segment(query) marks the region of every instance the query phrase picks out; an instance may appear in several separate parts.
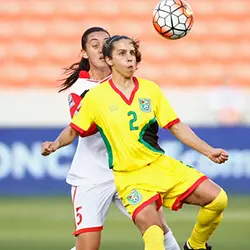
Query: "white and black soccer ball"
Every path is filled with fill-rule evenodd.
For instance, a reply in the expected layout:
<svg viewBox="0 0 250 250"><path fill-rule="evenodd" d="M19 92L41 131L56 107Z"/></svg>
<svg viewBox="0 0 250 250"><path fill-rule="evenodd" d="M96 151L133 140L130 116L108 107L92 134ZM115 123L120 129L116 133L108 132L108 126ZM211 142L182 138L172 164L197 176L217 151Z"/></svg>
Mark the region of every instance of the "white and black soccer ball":
<svg viewBox="0 0 250 250"><path fill-rule="evenodd" d="M153 14L153 24L155 29L162 37L173 40L179 39L185 37L191 29L194 22L193 12L189 4L182 0L161 0L155 8Z"/></svg>

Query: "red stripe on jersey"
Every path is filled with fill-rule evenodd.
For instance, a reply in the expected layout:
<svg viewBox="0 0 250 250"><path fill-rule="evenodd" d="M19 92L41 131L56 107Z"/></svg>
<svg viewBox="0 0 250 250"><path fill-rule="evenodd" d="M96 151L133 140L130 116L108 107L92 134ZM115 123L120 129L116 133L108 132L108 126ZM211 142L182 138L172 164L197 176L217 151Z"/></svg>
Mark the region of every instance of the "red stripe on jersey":
<svg viewBox="0 0 250 250"><path fill-rule="evenodd" d="M112 75L111 74L99 82L100 84L104 82L109 80L110 78L111 80Z"/></svg>
<svg viewBox="0 0 250 250"><path fill-rule="evenodd" d="M96 134L97 132L98 134L98 128L97 130L96 124L93 123L88 130L84 133L83 137L85 137Z"/></svg>
<svg viewBox="0 0 250 250"><path fill-rule="evenodd" d="M79 127L71 122L70 124L71 128L72 128L77 131L80 135L83 135L86 131L83 130Z"/></svg>
<svg viewBox="0 0 250 250"><path fill-rule="evenodd" d="M134 88L133 91L132 91L129 99L116 87L111 77L109 81L109 82L111 86L114 90L114 91L118 93L125 102L129 105L131 105L133 101L135 94L137 91L139 87L139 83L136 77L133 77L134 84Z"/></svg>
<svg viewBox="0 0 250 250"><path fill-rule="evenodd" d="M74 186L74 191L72 199L72 204L74 210L74 208L75 198L77 190L77 185L75 188ZM74 222L75 228L76 231L76 221L74 216L74 220L75 224ZM73 187L72 186L72 188L73 188Z"/></svg>
<svg viewBox="0 0 250 250"><path fill-rule="evenodd" d="M132 215L132 219L134 223L135 222L135 218L137 215L142 209L155 202L156 203L156 207L157 211L161 208L162 204L162 199L160 195L161 194L157 194L155 195L146 201L142 203L139 207L136 208Z"/></svg>
<svg viewBox="0 0 250 250"><path fill-rule="evenodd" d="M93 227L80 229L74 232L73 235L76 236L77 236L82 233L89 232L97 232L103 230L103 226L98 226L100 227Z"/></svg>
<svg viewBox="0 0 250 250"><path fill-rule="evenodd" d="M182 194L177 198L172 206L172 210L176 211L182 208L183 204L183 202L197 187L204 181L208 179L208 177L206 176L202 176L202 177L198 179L195 183Z"/></svg>
<svg viewBox="0 0 250 250"><path fill-rule="evenodd" d="M75 187L73 188L75 188L74 191L72 199L72 203L74 206L76 194L77 190L77 186Z"/></svg>
<svg viewBox="0 0 250 250"><path fill-rule="evenodd" d="M82 98L82 97L74 93L71 93L68 98L69 107L70 111L71 118L73 117L78 107L80 102L81 102Z"/></svg>
<svg viewBox="0 0 250 250"><path fill-rule="evenodd" d="M85 137L90 136L97 133L98 131L98 130L95 124L92 124L88 130L86 131L82 129L73 123L70 123L70 126L79 133L81 137Z"/></svg>
<svg viewBox="0 0 250 250"><path fill-rule="evenodd" d="M99 83L99 81L97 80L89 79L86 81L90 82Z"/></svg>
<svg viewBox="0 0 250 250"><path fill-rule="evenodd" d="M178 118L174 120L168 123L168 124L163 127L164 129L168 129L175 124L179 123L180 121L180 119Z"/></svg>

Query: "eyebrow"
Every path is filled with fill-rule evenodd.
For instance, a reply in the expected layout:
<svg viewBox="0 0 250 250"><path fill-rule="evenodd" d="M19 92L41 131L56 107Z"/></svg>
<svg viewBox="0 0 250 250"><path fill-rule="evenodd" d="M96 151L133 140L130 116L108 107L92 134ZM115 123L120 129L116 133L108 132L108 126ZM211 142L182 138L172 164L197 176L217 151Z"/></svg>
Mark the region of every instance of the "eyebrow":
<svg viewBox="0 0 250 250"><path fill-rule="evenodd" d="M123 49L118 49L118 53L120 51L135 51L135 49L129 49L131 50Z"/></svg>
<svg viewBox="0 0 250 250"><path fill-rule="evenodd" d="M95 41L99 41L97 40L99 39L94 38L90 39L89 43L90 42Z"/></svg>

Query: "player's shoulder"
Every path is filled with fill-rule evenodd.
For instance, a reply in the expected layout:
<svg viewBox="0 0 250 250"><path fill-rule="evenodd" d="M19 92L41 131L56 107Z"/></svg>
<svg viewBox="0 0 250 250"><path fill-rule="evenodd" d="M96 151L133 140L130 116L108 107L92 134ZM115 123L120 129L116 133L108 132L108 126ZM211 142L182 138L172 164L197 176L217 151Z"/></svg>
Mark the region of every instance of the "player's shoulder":
<svg viewBox="0 0 250 250"><path fill-rule="evenodd" d="M109 81L111 77L109 75L108 77L100 81L99 84L92 88L90 92L94 95L95 94L103 94L103 92L101 92L107 90L109 85Z"/></svg>
<svg viewBox="0 0 250 250"><path fill-rule="evenodd" d="M148 79L137 77L135 78L138 80L139 84L149 85L153 85L151 86L156 85L156 83Z"/></svg>
<svg viewBox="0 0 250 250"><path fill-rule="evenodd" d="M159 88L159 85L156 83L150 80L143 78L135 78L138 80L139 84L139 86L142 86L144 88L150 88L150 90L155 90L156 92Z"/></svg>
<svg viewBox="0 0 250 250"><path fill-rule="evenodd" d="M72 85L70 89L70 93L74 93L80 96L84 91L89 90L93 88L97 85L98 85L98 81L94 81L90 79L78 78L76 82Z"/></svg>
<svg viewBox="0 0 250 250"><path fill-rule="evenodd" d="M93 79L88 78L88 75L86 74L81 73L83 71L81 71L77 80L71 87L70 89L70 93L74 93L80 96L84 92L93 88L98 85L99 81L91 80Z"/></svg>

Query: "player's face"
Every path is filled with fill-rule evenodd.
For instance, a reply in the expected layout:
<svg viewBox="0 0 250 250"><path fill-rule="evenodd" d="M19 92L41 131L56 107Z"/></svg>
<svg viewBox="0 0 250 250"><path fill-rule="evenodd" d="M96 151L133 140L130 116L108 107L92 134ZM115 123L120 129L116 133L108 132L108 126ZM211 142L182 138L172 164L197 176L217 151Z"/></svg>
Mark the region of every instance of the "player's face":
<svg viewBox="0 0 250 250"><path fill-rule="evenodd" d="M90 64L90 67L98 68L104 68L108 67L108 66L105 61L102 54L102 46L104 41L109 38L108 34L105 32L100 31L98 32L94 32L88 35L87 40L86 46L86 50L84 51L83 52L83 57L88 59Z"/></svg>
<svg viewBox="0 0 250 250"><path fill-rule="evenodd" d="M135 48L131 40L127 39L122 39L116 42L115 41L114 48L112 54L112 58L109 63L112 67L112 69L114 69L119 73L125 77L128 78L132 77L136 69L136 64Z"/></svg>

